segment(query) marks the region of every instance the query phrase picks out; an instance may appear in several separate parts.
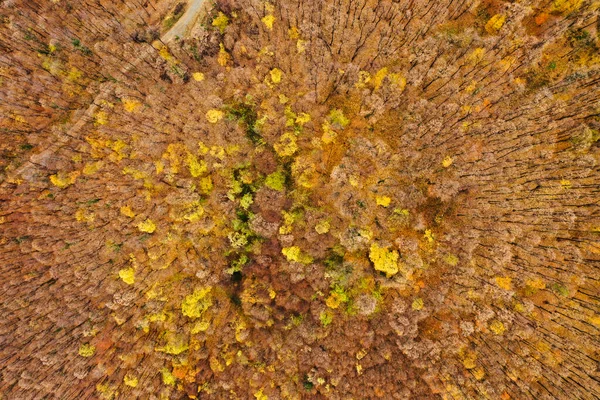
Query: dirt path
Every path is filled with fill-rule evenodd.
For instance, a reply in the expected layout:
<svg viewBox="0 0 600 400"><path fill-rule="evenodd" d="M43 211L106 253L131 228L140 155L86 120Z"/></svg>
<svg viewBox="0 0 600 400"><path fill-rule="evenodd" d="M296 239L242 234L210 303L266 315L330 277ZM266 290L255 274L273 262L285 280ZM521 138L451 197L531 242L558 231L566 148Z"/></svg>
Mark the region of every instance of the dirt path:
<svg viewBox="0 0 600 400"><path fill-rule="evenodd" d="M165 43L174 39L177 37L181 38L185 36L190 27L192 26L199 16L204 0L190 0L186 10L179 20L175 24L175 25L160 38Z"/></svg>
<svg viewBox="0 0 600 400"><path fill-rule="evenodd" d="M94 100L85 111L81 112L76 116L70 129L65 133L54 140L51 145L39 153L34 154L18 168L8 174L7 179L0 184L4 184L18 179L31 180L34 178L36 169L40 167L46 167L51 158L60 148L66 144L69 139L75 137L77 132L84 127L87 122L93 121L102 101L107 100L114 94L116 84L112 82L106 82L100 86L100 90ZM184 37L187 32L199 16L204 0L190 0L185 12L175 25L161 36L161 41L167 43L173 40L177 37ZM150 55L153 51L149 45L131 62L121 69L121 73L125 74L138 65L146 56Z"/></svg>

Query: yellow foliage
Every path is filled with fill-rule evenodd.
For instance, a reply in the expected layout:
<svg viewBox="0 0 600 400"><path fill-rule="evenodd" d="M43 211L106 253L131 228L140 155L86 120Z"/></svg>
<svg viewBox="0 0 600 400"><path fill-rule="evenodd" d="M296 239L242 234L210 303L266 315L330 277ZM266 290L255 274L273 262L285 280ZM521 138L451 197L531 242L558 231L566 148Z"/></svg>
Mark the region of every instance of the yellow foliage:
<svg viewBox="0 0 600 400"><path fill-rule="evenodd" d="M422 298L415 298L412 303L411 306L411 307L413 310L418 311L424 308L424 302Z"/></svg>
<svg viewBox="0 0 600 400"><path fill-rule="evenodd" d="M301 186L309 189L315 186L317 183L318 176L314 166L312 165L305 168L298 176L297 173L301 168L295 168L298 166L294 165L293 172L297 177L296 179L297 183Z"/></svg>
<svg viewBox="0 0 600 400"><path fill-rule="evenodd" d="M541 340L536 343L536 347L540 352L545 353L549 351L550 351L551 348L550 345Z"/></svg>
<svg viewBox="0 0 600 400"><path fill-rule="evenodd" d="M198 82L203 81L205 79L205 75L201 72L196 72L192 74L193 79Z"/></svg>
<svg viewBox="0 0 600 400"><path fill-rule="evenodd" d="M397 73L393 73L388 75L388 79L392 85L396 86L401 93L405 88L406 86L406 78L405 78L401 75Z"/></svg>
<svg viewBox="0 0 600 400"><path fill-rule="evenodd" d="M90 145L91 149L90 153L93 158L100 158L104 156L104 149L108 147L110 143L110 140L95 139L91 137L85 137L86 142Z"/></svg>
<svg viewBox="0 0 600 400"><path fill-rule="evenodd" d="M124 175L130 175L135 179L141 180L146 178L146 174L141 171L138 170L130 167L124 167L122 171Z"/></svg>
<svg viewBox="0 0 600 400"><path fill-rule="evenodd" d="M297 246L293 246L289 247L282 248L282 254L286 257L288 261L292 261L301 263L306 264L310 264L313 260L311 256L306 254L302 253L301 249Z"/></svg>
<svg viewBox="0 0 600 400"><path fill-rule="evenodd" d="M161 174L164 170L165 165L164 164L162 160L158 160L154 162L156 174Z"/></svg>
<svg viewBox="0 0 600 400"><path fill-rule="evenodd" d="M176 382L176 378L175 377L167 368L163 368L161 371L162 375L162 380L165 385L167 385L174 386Z"/></svg>
<svg viewBox="0 0 600 400"><path fill-rule="evenodd" d="M244 340L247 332L247 327L244 321L242 320L237 323L235 329L235 336L237 341L241 343L243 343Z"/></svg>
<svg viewBox="0 0 600 400"><path fill-rule="evenodd" d="M377 205L387 208L390 204L391 202L391 198L387 196L381 195L377 195L376 197L376 201Z"/></svg>
<svg viewBox="0 0 600 400"><path fill-rule="evenodd" d="M465 89L465 92L470 94L474 92L477 88L477 81L473 80Z"/></svg>
<svg viewBox="0 0 600 400"><path fill-rule="evenodd" d="M293 132L286 132L280 137L278 142L273 146L279 156L284 157L293 155L298 149L297 142L297 138Z"/></svg>
<svg viewBox="0 0 600 400"><path fill-rule="evenodd" d="M284 222L280 228L279 231L280 234L287 234L291 233L292 229L292 226L295 221L297 217L297 214L286 212L286 210L282 211L283 221Z"/></svg>
<svg viewBox="0 0 600 400"><path fill-rule="evenodd" d="M200 332L204 332L207 331L210 326L210 323L207 321L199 321L194 325L190 331L192 334L196 334Z"/></svg>
<svg viewBox="0 0 600 400"><path fill-rule="evenodd" d="M554 0L550 10L551 12L570 13L577 10L581 7L583 0Z"/></svg>
<svg viewBox="0 0 600 400"><path fill-rule="evenodd" d="M288 34L289 38L293 40L297 40L300 36L300 33L297 27L295 26L291 27L293 28L288 29Z"/></svg>
<svg viewBox="0 0 600 400"><path fill-rule="evenodd" d="M189 345L186 341L185 336L176 334L169 332L167 336L167 341L166 345L162 348L156 348L155 351L163 351L168 354L177 355L183 353L189 349Z"/></svg>
<svg viewBox="0 0 600 400"><path fill-rule="evenodd" d="M371 245L369 255L370 260L372 261L376 270L380 271L385 273L388 278L394 275L399 272L398 264L398 260L399 256L398 252L394 250L390 250L384 247L381 247L375 243Z"/></svg>
<svg viewBox="0 0 600 400"><path fill-rule="evenodd" d="M375 90L378 90L381 86L383 82L383 81L388 74L388 69L387 67L383 67L373 76L372 83Z"/></svg>
<svg viewBox="0 0 600 400"><path fill-rule="evenodd" d="M225 148L225 154L226 152L228 156L231 156L237 154L240 150L240 145L238 144L231 144L226 147Z"/></svg>
<svg viewBox="0 0 600 400"><path fill-rule="evenodd" d="M217 61L220 66L224 67L227 65L231 58L229 54L225 49L223 43L219 43L220 49L218 54Z"/></svg>
<svg viewBox="0 0 600 400"><path fill-rule="evenodd" d="M138 378L130 374L126 374L123 380L125 384L126 385L134 388L137 387L138 383Z"/></svg>
<svg viewBox="0 0 600 400"><path fill-rule="evenodd" d="M477 380L481 380L484 378L485 374L485 372L483 368L481 367L479 367L473 370L473 375Z"/></svg>
<svg viewBox="0 0 600 400"><path fill-rule="evenodd" d="M148 316L147 321L152 322L156 322L158 321L162 322L166 321L168 316L163 312L162 312L158 314L152 314Z"/></svg>
<svg viewBox="0 0 600 400"><path fill-rule="evenodd" d="M96 383L96 391L100 393L100 398L107 400L115 399L116 393L117 395L116 390L107 384L102 384L98 383L97 385ZM54 4L61 0L52 0Z"/></svg>
<svg viewBox="0 0 600 400"><path fill-rule="evenodd" d="M520 86L525 86L526 84L526 83L525 79L518 77L520 78L515 78L513 81L515 85Z"/></svg>
<svg viewBox="0 0 600 400"><path fill-rule="evenodd" d="M240 206L245 209L249 209L247 208L253 203L253 199L252 194L248 193L246 193L240 200Z"/></svg>
<svg viewBox="0 0 600 400"><path fill-rule="evenodd" d="M134 283L135 279L135 271L133 267L130 267L119 270L119 276L126 284L131 285Z"/></svg>
<svg viewBox="0 0 600 400"><path fill-rule="evenodd" d="M108 115L107 113L103 111L99 111L95 116L95 123L98 125L106 125L108 122Z"/></svg>
<svg viewBox="0 0 600 400"><path fill-rule="evenodd" d="M326 304L328 307L333 309L337 309L340 305L342 303L348 302L348 297L346 294L339 290L334 290L336 291L332 291L326 300Z"/></svg>
<svg viewBox="0 0 600 400"><path fill-rule="evenodd" d="M81 173L78 171L74 171L68 174L63 172L59 172L50 176L50 180L53 185L58 187L62 189L74 184L77 178Z"/></svg>
<svg viewBox="0 0 600 400"><path fill-rule="evenodd" d="M282 71L278 68L273 68L270 72L271 81L276 84L280 83L281 81L282 75Z"/></svg>
<svg viewBox="0 0 600 400"><path fill-rule="evenodd" d="M225 368L219 360L214 356L211 356L209 360L209 365L212 371L215 372L215 373L224 371Z"/></svg>
<svg viewBox="0 0 600 400"><path fill-rule="evenodd" d="M506 329L504 325L501 321L497 320L495 320L490 324L490 328L494 334L498 335L502 335L505 331Z"/></svg>
<svg viewBox="0 0 600 400"><path fill-rule="evenodd" d="M24 117L20 115L14 114L11 116L15 121L16 122L21 123L25 123L26 121Z"/></svg>
<svg viewBox="0 0 600 400"><path fill-rule="evenodd" d="M453 158L449 156L447 156L443 159L442 164L442 166L445 168L447 168L451 166L453 162Z"/></svg>
<svg viewBox="0 0 600 400"><path fill-rule="evenodd" d="M309 122L311 119L310 115L306 113L300 113L296 118L295 123L302 126L303 125Z"/></svg>
<svg viewBox="0 0 600 400"><path fill-rule="evenodd" d="M485 54L485 49L483 48L477 48L471 52L467 58L467 59L470 63L475 64L479 63L483 58Z"/></svg>
<svg viewBox="0 0 600 400"><path fill-rule="evenodd" d="M362 375L363 371L363 369L361 365L357 362L356 365L356 369L357 373L359 376Z"/></svg>
<svg viewBox="0 0 600 400"><path fill-rule="evenodd" d="M81 71L74 67L72 67L69 72L68 77L67 75L67 80L72 81L76 81L81 78L83 74Z"/></svg>
<svg viewBox="0 0 600 400"><path fill-rule="evenodd" d="M216 123L222 119L224 115L224 112L220 110L215 109L211 109L207 111L206 116L207 120L211 123L215 124Z"/></svg>
<svg viewBox="0 0 600 400"><path fill-rule="evenodd" d="M127 153L125 151L126 146L127 148L127 143L120 139L117 140L110 143L110 149L114 152L111 156L111 160L115 161L119 161L126 157Z"/></svg>
<svg viewBox="0 0 600 400"><path fill-rule="evenodd" d="M508 277L496 277L495 280L497 285L501 288L505 290L511 290L512 286L512 278Z"/></svg>
<svg viewBox="0 0 600 400"><path fill-rule="evenodd" d="M319 316L320 321L323 327L325 327L332 323L333 319L333 314L327 311L322 311Z"/></svg>
<svg viewBox="0 0 600 400"><path fill-rule="evenodd" d="M141 222L137 225L138 229L142 232L148 233L152 233L156 230L156 226L154 222L149 219L144 220L146 221Z"/></svg>
<svg viewBox="0 0 600 400"><path fill-rule="evenodd" d="M435 239L435 238L431 230L430 229L426 229L425 232L424 237L428 242L429 243L433 243Z"/></svg>
<svg viewBox="0 0 600 400"><path fill-rule="evenodd" d="M456 266L458 263L458 257L452 254L449 254L444 257L444 261L448 264L452 266Z"/></svg>
<svg viewBox="0 0 600 400"><path fill-rule="evenodd" d="M463 361L463 364L466 369L472 369L476 368L477 364L476 363L477 355L474 353L469 352L465 357Z"/></svg>
<svg viewBox="0 0 600 400"><path fill-rule="evenodd" d="M297 52L300 53L304 53L306 49L307 41L299 39L298 39L296 44Z"/></svg>
<svg viewBox="0 0 600 400"><path fill-rule="evenodd" d="M546 286L545 282L540 278L533 278L535 279L530 279L526 280L526 285L531 288L534 289L540 290L545 288Z"/></svg>
<svg viewBox="0 0 600 400"><path fill-rule="evenodd" d="M260 52L259 50L259 55L260 57L264 57L266 56L270 57L274 56L274 52L270 50L270 47L268 46L263 47L265 48L261 48Z"/></svg>
<svg viewBox="0 0 600 400"><path fill-rule="evenodd" d="M135 112L141 106L140 102L134 99L125 99L124 101L123 99L123 104L125 111L130 112Z"/></svg>
<svg viewBox="0 0 600 400"><path fill-rule="evenodd" d="M507 56L500 60L500 61L497 65L501 71L506 72L516 63L517 59L513 56Z"/></svg>
<svg viewBox="0 0 600 400"><path fill-rule="evenodd" d="M367 227L368 228L362 228L358 229L358 232L360 236L368 240L371 240L373 236L373 234L372 230Z"/></svg>
<svg viewBox="0 0 600 400"><path fill-rule="evenodd" d="M595 315L593 316L589 316L587 319L589 322L599 328L600 328L600 315Z"/></svg>
<svg viewBox="0 0 600 400"><path fill-rule="evenodd" d="M213 189L213 184L212 179L209 175L205 177L201 178L199 182L199 189L202 194L206 194L210 193Z"/></svg>
<svg viewBox="0 0 600 400"><path fill-rule="evenodd" d="M99 171L103 164L101 161L91 163L87 163L84 167L82 171L84 175L90 175L94 174Z"/></svg>
<svg viewBox="0 0 600 400"><path fill-rule="evenodd" d="M299 247L297 246L293 246L291 247L284 248L283 247L282 252L286 257L289 261L298 261L300 257L301 251Z"/></svg>
<svg viewBox="0 0 600 400"><path fill-rule="evenodd" d="M265 26L268 30L272 30L274 22L275 22L276 18L271 14L269 14L264 17L261 20Z"/></svg>
<svg viewBox="0 0 600 400"><path fill-rule="evenodd" d="M96 350L95 346L94 346L90 344L82 344L79 348L78 353L80 356L88 358L94 355Z"/></svg>
<svg viewBox="0 0 600 400"><path fill-rule="evenodd" d="M337 133L332 129L330 124L328 123L330 122L325 121L322 126L323 132L321 139L325 144L329 144L333 142L337 136Z"/></svg>
<svg viewBox="0 0 600 400"><path fill-rule="evenodd" d="M269 2L264 2L265 10L269 13L273 13L275 9L274 5Z"/></svg>
<svg viewBox="0 0 600 400"><path fill-rule="evenodd" d="M330 222L327 220L322 220L316 224L315 229L318 234L326 234L328 231L329 233L330 226Z"/></svg>
<svg viewBox="0 0 600 400"><path fill-rule="evenodd" d="M219 146L212 146L210 149L210 155L221 160L223 160L225 157L225 150L223 147Z"/></svg>
<svg viewBox="0 0 600 400"><path fill-rule="evenodd" d="M265 181L265 185L270 188L279 191L283 191L285 188L285 182L286 178L284 173L280 171L276 171L266 177Z"/></svg>
<svg viewBox="0 0 600 400"><path fill-rule="evenodd" d="M202 155L206 155L210 150L211 149L207 146L201 141L198 142L199 151Z"/></svg>
<svg viewBox="0 0 600 400"><path fill-rule="evenodd" d="M217 16L217 17L214 18L212 22L212 26L218 27L220 31L222 34L228 25L229 21L229 20L227 16L222 12L219 12Z"/></svg>
<svg viewBox="0 0 600 400"><path fill-rule="evenodd" d="M211 295L212 288L208 286L207 288L197 289L191 294L186 296L182 303L181 307L183 315L192 318L197 318L201 317L204 312L212 305L212 300Z"/></svg>
<svg viewBox="0 0 600 400"><path fill-rule="evenodd" d="M185 219L191 222L196 222L200 220L200 218L204 213L204 209L200 203L199 201L196 201L191 203L186 206L186 214L182 217Z"/></svg>
<svg viewBox="0 0 600 400"><path fill-rule="evenodd" d="M77 221L82 222L93 222L95 218L95 214L85 209L78 209L75 214Z"/></svg>
<svg viewBox="0 0 600 400"><path fill-rule="evenodd" d="M493 34L497 33L502 27L504 25L506 18L506 16L501 14L497 14L493 16L492 16L485 26L485 29L488 33Z"/></svg>
<svg viewBox="0 0 600 400"><path fill-rule="evenodd" d="M165 61L169 62L173 61L173 57L170 53L168 49L168 47L157 41L153 42L153 46L159 50L159 56L165 60Z"/></svg>
<svg viewBox="0 0 600 400"><path fill-rule="evenodd" d="M198 160L196 156L188 152L185 161L186 165L187 165L191 175L195 178L198 177L207 171L207 167L206 163L202 160Z"/></svg>
<svg viewBox="0 0 600 400"><path fill-rule="evenodd" d="M365 71L359 71L358 76L358 80L356 84L355 83L355 87L359 88L363 88L367 86L365 85L370 82L371 78L371 76L369 72Z"/></svg>
<svg viewBox="0 0 600 400"><path fill-rule="evenodd" d="M263 393L263 388L260 389L260 390L254 393L254 398L255 396L256 400L268 400L268 396Z"/></svg>
<svg viewBox="0 0 600 400"><path fill-rule="evenodd" d="M341 109L332 109L329 114L328 117L329 121L331 124L341 128L345 128L349 123L350 122L348 118L346 117Z"/></svg>
<svg viewBox="0 0 600 400"><path fill-rule="evenodd" d="M129 206L124 206L120 207L120 212L121 214L131 218L133 218L135 217L135 213L133 212Z"/></svg>

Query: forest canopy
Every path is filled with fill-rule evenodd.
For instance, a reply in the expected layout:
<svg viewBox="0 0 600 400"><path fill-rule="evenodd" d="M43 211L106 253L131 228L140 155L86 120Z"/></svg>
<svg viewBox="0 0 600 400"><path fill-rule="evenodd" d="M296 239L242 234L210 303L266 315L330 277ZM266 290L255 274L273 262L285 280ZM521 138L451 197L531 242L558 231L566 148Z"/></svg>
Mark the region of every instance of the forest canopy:
<svg viewBox="0 0 600 400"><path fill-rule="evenodd" d="M0 399L505 399L600 399L600 50L600 2L588 0L269 0L157 0L0 0L0 329Z"/></svg>

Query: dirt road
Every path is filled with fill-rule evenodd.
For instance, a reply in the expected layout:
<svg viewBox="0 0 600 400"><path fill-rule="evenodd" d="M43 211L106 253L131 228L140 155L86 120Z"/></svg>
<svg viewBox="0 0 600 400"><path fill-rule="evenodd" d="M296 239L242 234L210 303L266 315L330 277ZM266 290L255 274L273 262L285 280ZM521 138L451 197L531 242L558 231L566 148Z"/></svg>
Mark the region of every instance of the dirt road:
<svg viewBox="0 0 600 400"><path fill-rule="evenodd" d="M187 32L198 18L200 14L201 8L205 0L190 0L187 6L186 10L182 16L171 29L164 34L161 38L163 42L167 42L172 40L178 37L181 38L185 36Z"/></svg>

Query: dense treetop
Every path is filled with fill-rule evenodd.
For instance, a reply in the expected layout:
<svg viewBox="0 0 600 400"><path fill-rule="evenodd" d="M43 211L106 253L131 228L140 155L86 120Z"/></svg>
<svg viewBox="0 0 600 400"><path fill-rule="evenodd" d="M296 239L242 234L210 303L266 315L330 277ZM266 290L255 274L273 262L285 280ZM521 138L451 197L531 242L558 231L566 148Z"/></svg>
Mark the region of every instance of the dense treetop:
<svg viewBox="0 0 600 400"><path fill-rule="evenodd" d="M211 399L595 399L600 397L600 201L600 101L599 2L587 0L514 1L396 0L248 0L207 2L86 0L0 0L0 350L0 399L78 398Z"/></svg>

